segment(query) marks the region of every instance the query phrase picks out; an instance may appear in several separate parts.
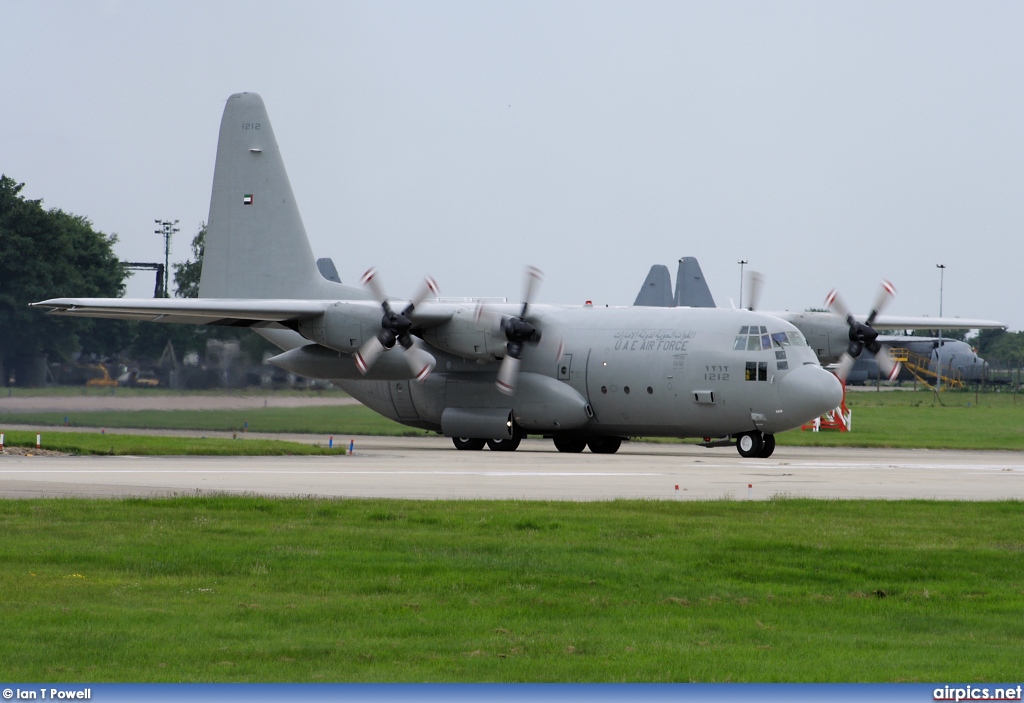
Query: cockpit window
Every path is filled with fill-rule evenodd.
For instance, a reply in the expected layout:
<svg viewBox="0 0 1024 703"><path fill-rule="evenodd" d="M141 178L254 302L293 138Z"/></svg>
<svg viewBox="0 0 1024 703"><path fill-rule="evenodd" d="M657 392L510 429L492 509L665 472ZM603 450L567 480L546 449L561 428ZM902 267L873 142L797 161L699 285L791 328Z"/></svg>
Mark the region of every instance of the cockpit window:
<svg viewBox="0 0 1024 703"><path fill-rule="evenodd" d="M745 326L740 328L739 335L734 339L733 351L757 351L775 349L783 349L789 346L807 346L806 340L799 331L767 333L767 328L763 326Z"/></svg>
<svg viewBox="0 0 1024 703"><path fill-rule="evenodd" d="M801 332L794 330L795 331L788 332L788 336L793 346L807 346L807 343Z"/></svg>

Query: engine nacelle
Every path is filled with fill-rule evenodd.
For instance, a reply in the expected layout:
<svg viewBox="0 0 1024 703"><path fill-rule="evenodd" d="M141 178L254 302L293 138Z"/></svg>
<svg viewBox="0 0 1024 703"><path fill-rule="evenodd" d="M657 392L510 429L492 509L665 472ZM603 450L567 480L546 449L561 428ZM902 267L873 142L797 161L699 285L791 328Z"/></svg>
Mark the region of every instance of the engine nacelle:
<svg viewBox="0 0 1024 703"><path fill-rule="evenodd" d="M490 330L487 323L477 320L476 311L472 309L457 310L448 321L443 324L423 330L423 339L433 347L463 358L480 361L491 361L505 357L507 339L495 323Z"/></svg>
<svg viewBox="0 0 1024 703"><path fill-rule="evenodd" d="M378 305L349 302L337 302L330 306L323 314L311 319L298 321L298 331L302 336L324 347L351 354L358 350L368 339L376 335L380 327L382 312Z"/></svg>

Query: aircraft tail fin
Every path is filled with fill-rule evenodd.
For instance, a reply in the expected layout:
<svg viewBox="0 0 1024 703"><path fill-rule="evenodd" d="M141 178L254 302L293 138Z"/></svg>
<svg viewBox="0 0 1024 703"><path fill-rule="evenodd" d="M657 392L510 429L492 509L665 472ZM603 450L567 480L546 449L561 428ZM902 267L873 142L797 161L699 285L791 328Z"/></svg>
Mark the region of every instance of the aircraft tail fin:
<svg viewBox="0 0 1024 703"><path fill-rule="evenodd" d="M667 267L663 265L653 265L650 270L633 305L651 307L673 307L671 276Z"/></svg>
<svg viewBox="0 0 1024 703"><path fill-rule="evenodd" d="M221 122L199 292L202 298L255 298L348 299L369 297L363 290L328 280L321 274L310 246L263 100L256 93L239 93L228 98Z"/></svg>
<svg viewBox="0 0 1024 703"><path fill-rule="evenodd" d="M675 306L706 307L714 308L716 305L705 280L697 259L693 257L682 257L679 261L676 281Z"/></svg>

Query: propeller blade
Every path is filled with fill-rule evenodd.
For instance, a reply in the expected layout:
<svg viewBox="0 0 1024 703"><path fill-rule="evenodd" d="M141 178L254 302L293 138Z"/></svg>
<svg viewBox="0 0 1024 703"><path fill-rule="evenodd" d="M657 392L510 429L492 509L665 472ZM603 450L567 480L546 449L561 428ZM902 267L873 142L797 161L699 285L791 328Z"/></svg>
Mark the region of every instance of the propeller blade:
<svg viewBox="0 0 1024 703"><path fill-rule="evenodd" d="M369 268L363 275L361 279L361 284L365 287L369 288L375 299L383 305L386 304L387 297L379 278L378 272L376 268Z"/></svg>
<svg viewBox="0 0 1024 703"><path fill-rule="evenodd" d="M849 309L836 289L832 289L826 298L825 304L828 309L845 319L849 319L851 315Z"/></svg>
<svg viewBox="0 0 1024 703"><path fill-rule="evenodd" d="M412 371L416 381L423 382L431 372L436 364L436 359L428 352L424 349L418 339L414 339L411 346L405 349L404 356Z"/></svg>
<svg viewBox="0 0 1024 703"><path fill-rule="evenodd" d="M895 288L891 282L883 279L878 293L875 298L873 306L866 323L868 326L872 326L875 317L882 312L895 296L896 292Z"/></svg>
<svg viewBox="0 0 1024 703"><path fill-rule="evenodd" d="M888 346L882 345L875 355L875 359L882 374L890 381L895 381L900 372L901 368L900 362L894 359L891 354Z"/></svg>
<svg viewBox="0 0 1024 703"><path fill-rule="evenodd" d="M520 363L520 359L516 358L507 353L502 362L497 375L496 386L499 392L510 396L514 394L517 377Z"/></svg>
<svg viewBox="0 0 1024 703"><path fill-rule="evenodd" d="M523 308L520 317L525 316L529 304L533 301L533 297L539 284L543 279L543 273L537 268L533 266L527 266L525 276L523 299Z"/></svg>
<svg viewBox="0 0 1024 703"><path fill-rule="evenodd" d="M433 294L434 297L437 297L439 293L439 288L435 280L428 275L424 280L422 285L415 296L410 302L405 311L407 315L413 308L417 307Z"/></svg>
<svg viewBox="0 0 1024 703"><path fill-rule="evenodd" d="M751 311L757 310L766 279L762 273L751 270L746 274L747 282L747 287L749 291L748 304L747 309Z"/></svg>
<svg viewBox="0 0 1024 703"><path fill-rule="evenodd" d="M836 375L841 382L845 383L847 377L855 362L855 360L849 353L844 352L836 368Z"/></svg>
<svg viewBox="0 0 1024 703"><path fill-rule="evenodd" d="M366 375L378 358L386 349L377 336L373 336L355 353L355 362L360 373Z"/></svg>

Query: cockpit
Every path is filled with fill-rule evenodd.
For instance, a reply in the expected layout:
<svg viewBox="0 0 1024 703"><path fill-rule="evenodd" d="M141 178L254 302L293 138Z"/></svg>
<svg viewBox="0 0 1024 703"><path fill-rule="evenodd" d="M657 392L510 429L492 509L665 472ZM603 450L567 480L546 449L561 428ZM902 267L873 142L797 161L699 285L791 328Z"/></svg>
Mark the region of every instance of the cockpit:
<svg viewBox="0 0 1024 703"><path fill-rule="evenodd" d="M790 346L799 346L806 347L807 343L802 334L797 330L769 333L766 326L742 326L734 341L733 351L765 351L773 349L784 349Z"/></svg>

